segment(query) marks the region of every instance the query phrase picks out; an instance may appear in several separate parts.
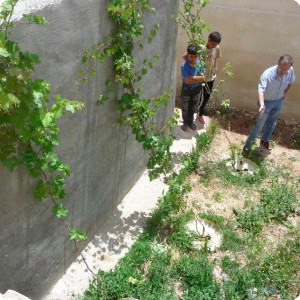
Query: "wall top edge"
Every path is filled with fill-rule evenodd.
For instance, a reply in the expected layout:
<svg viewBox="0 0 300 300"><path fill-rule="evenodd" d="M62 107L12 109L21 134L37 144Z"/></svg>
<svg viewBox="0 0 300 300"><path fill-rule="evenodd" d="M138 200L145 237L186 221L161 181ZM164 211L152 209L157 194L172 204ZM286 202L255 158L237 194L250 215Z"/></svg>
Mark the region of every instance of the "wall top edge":
<svg viewBox="0 0 300 300"><path fill-rule="evenodd" d="M64 0L19 0L15 8L13 16L13 20L17 20L21 19L23 14L29 14L38 11L42 10L43 8L48 6L55 5L62 2ZM2 5L2 3L6 0L0 0L0 5Z"/></svg>
<svg viewBox="0 0 300 300"><path fill-rule="evenodd" d="M289 3L284 2L275 3L271 6L266 3L264 5L258 4L252 1L248 3L240 2L236 3L235 1L230 1L226 3L222 1L212 0L208 2L207 8L214 9L221 9L232 10L245 11L259 13L265 13L285 15L295 15L300 16L300 1L298 2L294 0L290 0Z"/></svg>

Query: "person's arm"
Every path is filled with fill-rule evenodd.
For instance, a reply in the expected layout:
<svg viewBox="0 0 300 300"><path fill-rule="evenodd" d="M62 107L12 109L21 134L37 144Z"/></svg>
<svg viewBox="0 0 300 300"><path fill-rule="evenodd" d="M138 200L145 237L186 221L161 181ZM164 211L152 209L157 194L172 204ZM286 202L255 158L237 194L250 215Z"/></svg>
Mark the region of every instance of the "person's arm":
<svg viewBox="0 0 300 300"><path fill-rule="evenodd" d="M258 95L259 107L259 114L261 118L262 116L263 115L265 111L264 98L264 94L262 92L258 91Z"/></svg>
<svg viewBox="0 0 300 300"><path fill-rule="evenodd" d="M183 79L186 84L190 84L199 83L205 82L205 80L203 76L191 76L189 77L184 77Z"/></svg>
<svg viewBox="0 0 300 300"><path fill-rule="evenodd" d="M268 74L265 70L260 78L258 86L258 96L259 108L258 113L259 111L259 115L261 118L265 111L264 98L264 94L268 85Z"/></svg>
<svg viewBox="0 0 300 300"><path fill-rule="evenodd" d="M288 84L287 88L284 90L284 99L287 95L287 93L290 88L292 84Z"/></svg>
<svg viewBox="0 0 300 300"><path fill-rule="evenodd" d="M219 58L218 56L215 60L214 68L214 72L216 75L218 68L218 58Z"/></svg>
<svg viewBox="0 0 300 300"><path fill-rule="evenodd" d="M221 56L221 48L220 50L219 46L217 46L217 52L214 65L214 73L216 74L218 70L219 64L219 59Z"/></svg>

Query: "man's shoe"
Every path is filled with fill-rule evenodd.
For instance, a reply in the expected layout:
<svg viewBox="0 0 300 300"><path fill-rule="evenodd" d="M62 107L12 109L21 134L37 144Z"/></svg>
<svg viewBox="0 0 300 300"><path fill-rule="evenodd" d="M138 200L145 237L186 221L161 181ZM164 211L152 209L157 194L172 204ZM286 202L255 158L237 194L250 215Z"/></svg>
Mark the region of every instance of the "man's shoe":
<svg viewBox="0 0 300 300"><path fill-rule="evenodd" d="M198 119L200 123L205 124L205 121L203 116L198 116Z"/></svg>
<svg viewBox="0 0 300 300"><path fill-rule="evenodd" d="M196 125L194 123L188 126L193 130L196 130Z"/></svg>
<svg viewBox="0 0 300 300"><path fill-rule="evenodd" d="M245 148L245 146L242 151L243 158L244 157L248 157L250 153L250 149L249 148Z"/></svg>
<svg viewBox="0 0 300 300"><path fill-rule="evenodd" d="M189 126L185 124L184 123L181 127L181 128L183 131L187 131Z"/></svg>
<svg viewBox="0 0 300 300"><path fill-rule="evenodd" d="M261 140L260 143L260 145L264 147L266 149L270 151L271 150L273 149L271 147L269 141L265 141Z"/></svg>

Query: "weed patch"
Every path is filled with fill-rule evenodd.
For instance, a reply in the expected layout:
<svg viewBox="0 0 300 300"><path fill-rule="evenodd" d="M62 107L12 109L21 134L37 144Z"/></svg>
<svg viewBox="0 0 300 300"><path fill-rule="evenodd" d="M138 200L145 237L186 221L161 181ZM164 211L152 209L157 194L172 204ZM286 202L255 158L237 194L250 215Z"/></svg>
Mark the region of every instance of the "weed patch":
<svg viewBox="0 0 300 300"><path fill-rule="evenodd" d="M278 167L274 168L257 159L258 170L254 175L234 175L227 169L226 162L210 158L208 154L213 137L217 130L217 125L210 132L199 136L195 147L190 154L183 157L182 162L183 168L168 178L169 191L159 199L158 205L148 222L143 232L128 254L121 260L115 270L110 272L100 271L99 279L95 279L82 297L83 300L106 299L118 300L127 297L135 298L140 300L157 299L175 300L179 299L188 300L216 300L265 299L270 296L280 295L282 299L291 300L300 294L300 240L299 227L290 223L285 235L276 243L270 245L269 238L263 235L265 227L280 223L286 225L289 220L299 214L299 196L298 181ZM220 247L211 252L204 241L202 248L197 249L193 248L193 242L199 239L199 235L188 230L186 224L198 218L210 223L222 234L222 242ZM241 202L239 207L231 206L231 217L222 215L222 211L215 213L215 207L225 205L224 198L229 195L226 189ZM201 202L202 197L197 198L195 193L189 195L195 186L200 190L210 190L211 198L205 202L205 211ZM188 179L196 177L200 178L190 183ZM221 268L221 276L215 271Z"/></svg>

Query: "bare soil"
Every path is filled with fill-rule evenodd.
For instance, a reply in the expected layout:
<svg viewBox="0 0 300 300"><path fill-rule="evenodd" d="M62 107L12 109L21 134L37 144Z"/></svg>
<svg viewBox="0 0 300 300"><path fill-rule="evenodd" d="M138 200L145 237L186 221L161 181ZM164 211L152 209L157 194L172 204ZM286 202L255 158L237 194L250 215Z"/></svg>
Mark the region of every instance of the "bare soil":
<svg viewBox="0 0 300 300"><path fill-rule="evenodd" d="M208 107L209 112L209 116L210 116L218 120L220 126L224 129L244 135L248 136L256 121L257 116L256 112L240 109L234 108L230 108L228 112L228 117L224 121L224 117L216 113L214 108ZM292 121L288 121L279 119L275 130L271 138L277 144L289 149L300 149L300 122Z"/></svg>
<svg viewBox="0 0 300 300"><path fill-rule="evenodd" d="M190 182L192 186L192 190L188 196L188 203L198 206L199 211L210 211L215 214L220 215L228 219L235 219L234 209L246 209L247 202L255 203L259 203L259 191L262 187L249 189L230 185L224 185L221 179L213 178L207 186L201 183L201 170L199 174L195 173L190 176ZM238 145L241 151L245 141L250 131L256 120L256 114L246 111L234 109L230 113L228 121L224 121L220 116L216 115L209 117L217 119L220 126L220 130L215 137L203 163L209 163L230 156L230 142ZM294 178L299 178L300 174L300 151L296 149L292 140L294 127L300 125L296 123L288 123L282 120L279 120L276 131L272 137L274 140L272 152L259 147L255 154L261 157L266 163L271 168L281 167ZM281 224L272 224L265 227L263 231L262 236L270 241L269 247L282 242L289 230L287 227ZM300 216L288 218L295 227L300 226Z"/></svg>

